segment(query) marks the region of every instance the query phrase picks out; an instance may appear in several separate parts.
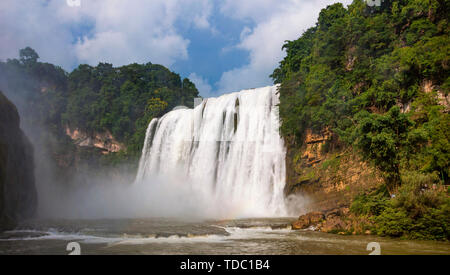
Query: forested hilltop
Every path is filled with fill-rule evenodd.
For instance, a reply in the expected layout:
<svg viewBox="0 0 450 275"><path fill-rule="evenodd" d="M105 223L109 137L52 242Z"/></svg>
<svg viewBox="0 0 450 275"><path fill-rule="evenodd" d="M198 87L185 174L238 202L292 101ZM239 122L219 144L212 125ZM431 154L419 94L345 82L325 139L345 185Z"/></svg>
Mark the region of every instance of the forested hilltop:
<svg viewBox="0 0 450 275"><path fill-rule="evenodd" d="M352 197L349 215L345 210L343 216L364 219L362 225L348 219L332 230L348 233L357 231L355 225L359 225L359 232L373 232L383 235L398 236L410 238L449 239L450 202L449 195L449 156L450 143L449 90L450 44L448 19L450 0L417 0L383 1L381 7L369 7L363 0L356 0L346 8L341 4L334 4L322 10L315 26L305 31L299 39L284 43L287 55L272 75L275 83L280 83L280 114L282 122L281 132L288 144L288 170L298 170L288 176L288 191L308 189L324 180L322 171L335 172L336 177L330 180L332 189L343 182L345 191L379 177L383 183ZM355 173L342 176L342 169L348 165L344 160L352 160L357 164L352 167ZM365 168L359 160L374 168L373 177L359 178ZM318 142L320 146L311 151L312 146Z"/></svg>
<svg viewBox="0 0 450 275"><path fill-rule="evenodd" d="M32 49L28 47L19 51L20 59L9 59L5 62L0 62L0 89L17 105L22 118L25 131L28 131L33 143L41 145L46 154L56 161L58 167L69 167L82 160L89 166L103 166L121 162L136 163L143 146L146 128L151 119L162 115L178 105L192 106L194 98L198 96L198 92L194 84L187 78L182 80L179 75L160 65L150 63L144 64L132 64L115 68L111 64L101 63L94 67L82 64L70 73L55 65L38 61L39 55Z"/></svg>

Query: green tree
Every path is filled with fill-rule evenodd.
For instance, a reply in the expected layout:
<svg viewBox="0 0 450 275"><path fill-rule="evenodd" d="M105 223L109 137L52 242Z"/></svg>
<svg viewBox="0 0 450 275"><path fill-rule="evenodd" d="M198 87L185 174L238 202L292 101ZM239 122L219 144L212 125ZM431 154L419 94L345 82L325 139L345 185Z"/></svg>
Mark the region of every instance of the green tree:
<svg viewBox="0 0 450 275"><path fill-rule="evenodd" d="M357 131L358 135L357 144L361 151L364 158L374 163L375 165L384 175L389 192L392 193L401 185L400 174L400 166L401 150L407 141L407 134L410 128L413 124L405 114L401 113L399 107L395 106L390 109L385 115L373 114L365 114L361 120Z"/></svg>
<svg viewBox="0 0 450 275"><path fill-rule="evenodd" d="M26 65L31 65L36 63L39 58L39 56L36 52L36 51L29 47L25 47L27 48L22 49L19 51L20 59L21 62Z"/></svg>

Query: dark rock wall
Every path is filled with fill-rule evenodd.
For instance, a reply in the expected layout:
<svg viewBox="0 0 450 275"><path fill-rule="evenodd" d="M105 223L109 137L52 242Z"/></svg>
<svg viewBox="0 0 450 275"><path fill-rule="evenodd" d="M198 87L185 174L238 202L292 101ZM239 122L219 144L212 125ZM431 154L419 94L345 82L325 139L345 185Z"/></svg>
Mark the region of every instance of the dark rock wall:
<svg viewBox="0 0 450 275"><path fill-rule="evenodd" d="M35 184L33 150L31 143L20 128L20 119L16 107L0 92L0 230L10 229L16 225L20 220L32 217L36 211L37 203L37 194Z"/></svg>

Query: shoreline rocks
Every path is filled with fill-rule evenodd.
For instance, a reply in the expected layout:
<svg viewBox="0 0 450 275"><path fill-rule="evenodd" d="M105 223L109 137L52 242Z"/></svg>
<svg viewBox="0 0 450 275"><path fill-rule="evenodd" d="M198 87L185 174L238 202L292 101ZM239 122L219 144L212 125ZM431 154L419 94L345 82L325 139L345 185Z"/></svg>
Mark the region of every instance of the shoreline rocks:
<svg viewBox="0 0 450 275"><path fill-rule="evenodd" d="M302 229L306 229L312 226L315 226L320 223L325 219L325 215L321 212L310 212L310 213L303 215L300 216L298 220L293 222L291 225L294 230Z"/></svg>
<svg viewBox="0 0 450 275"><path fill-rule="evenodd" d="M368 221L363 221L351 214L348 207L343 207L326 211L318 212L312 212L299 216L299 218L291 224L292 229L295 230L310 229L314 231L318 231L327 233L348 234L363 234L370 235L372 232L363 226L368 224Z"/></svg>

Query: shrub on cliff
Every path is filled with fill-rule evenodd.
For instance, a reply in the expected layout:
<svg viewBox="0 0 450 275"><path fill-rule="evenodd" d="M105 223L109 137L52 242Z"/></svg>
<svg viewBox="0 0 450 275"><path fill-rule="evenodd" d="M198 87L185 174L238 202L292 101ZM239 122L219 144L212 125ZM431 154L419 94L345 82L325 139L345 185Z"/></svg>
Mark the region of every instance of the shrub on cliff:
<svg viewBox="0 0 450 275"><path fill-rule="evenodd" d="M437 208L427 208L425 212L418 216L412 219L412 214L403 208L387 207L379 216L375 216L373 220L375 224L373 232L383 236L400 237L408 239L448 240L450 240L450 235L448 218L450 214L449 200L445 203L443 203Z"/></svg>
<svg viewBox="0 0 450 275"><path fill-rule="evenodd" d="M407 134L410 128L413 124L406 115L401 113L399 106L394 106L384 115L366 113L366 115L361 119L356 131L358 135L357 139L357 144L361 151L362 156L367 160L374 163L378 170L382 172L389 192L394 192L401 182L400 177L400 164L401 152L399 148L404 147L407 140Z"/></svg>
<svg viewBox="0 0 450 275"><path fill-rule="evenodd" d="M374 215L378 215L385 210L389 202L389 193L384 185L374 192L370 194L362 194L358 195L354 198L350 208L350 211L358 215L370 216Z"/></svg>
<svg viewBox="0 0 450 275"><path fill-rule="evenodd" d="M394 198L390 198L386 190L383 186L378 190L369 194L363 194L356 197L353 201L350 209L354 214L368 216L373 223L372 231L377 234L383 236L399 237L411 239L450 240L449 224L450 210L450 199L445 192L444 187L439 184L439 179L437 173L431 174L426 174L408 171L404 173L402 180L404 184L399 188Z"/></svg>

